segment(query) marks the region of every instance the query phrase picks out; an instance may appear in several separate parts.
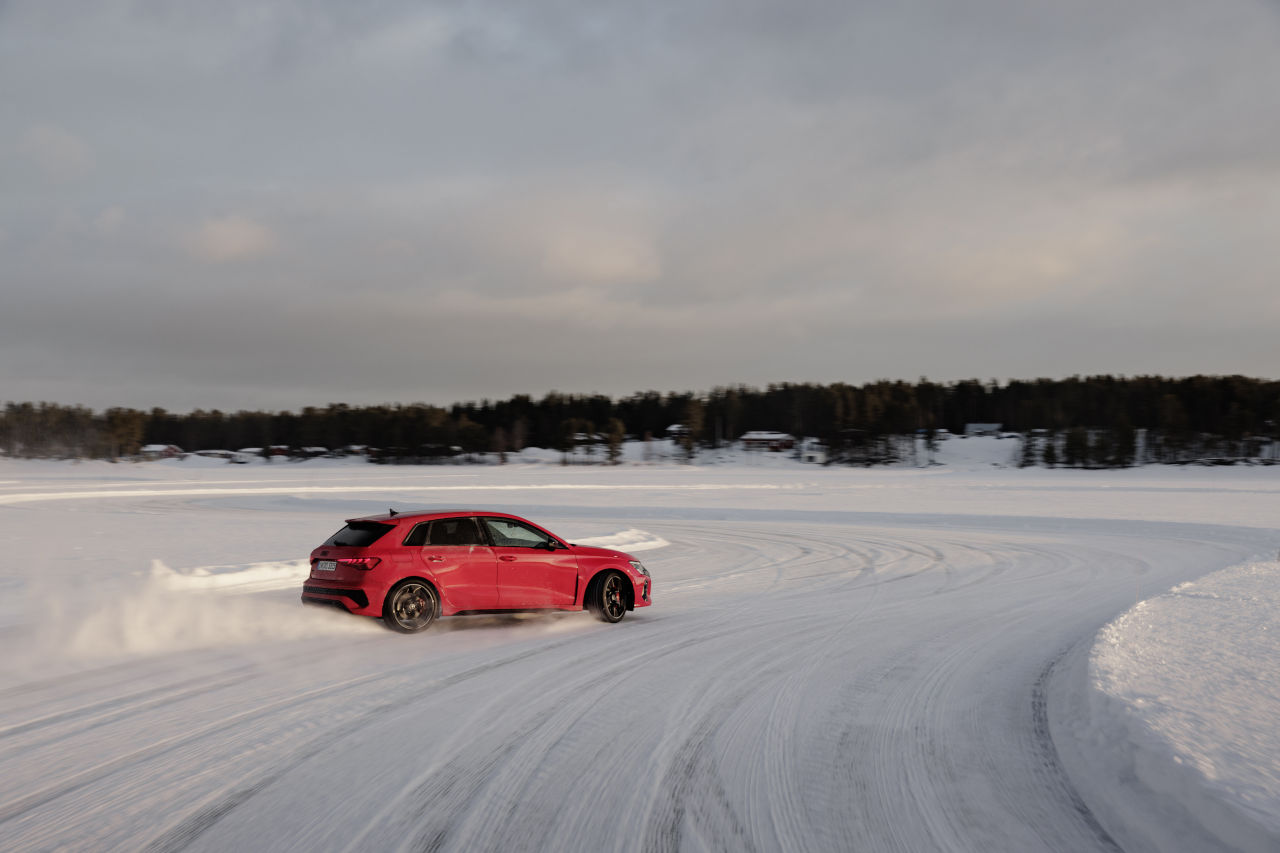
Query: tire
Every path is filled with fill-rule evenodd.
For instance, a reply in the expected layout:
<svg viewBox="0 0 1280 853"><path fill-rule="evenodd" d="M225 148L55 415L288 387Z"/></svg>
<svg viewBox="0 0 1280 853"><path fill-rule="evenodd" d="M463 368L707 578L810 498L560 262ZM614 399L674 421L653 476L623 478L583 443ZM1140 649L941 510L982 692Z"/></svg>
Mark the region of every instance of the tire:
<svg viewBox="0 0 1280 853"><path fill-rule="evenodd" d="M587 608L596 617L608 623L616 623L622 620L627 611L626 578L618 572L609 572L601 577L592 587L587 597Z"/></svg>
<svg viewBox="0 0 1280 853"><path fill-rule="evenodd" d="M434 620L438 607L438 597L430 585L423 580L409 579L400 582L389 592L384 603L383 620L390 629L403 633L417 633L429 627Z"/></svg>

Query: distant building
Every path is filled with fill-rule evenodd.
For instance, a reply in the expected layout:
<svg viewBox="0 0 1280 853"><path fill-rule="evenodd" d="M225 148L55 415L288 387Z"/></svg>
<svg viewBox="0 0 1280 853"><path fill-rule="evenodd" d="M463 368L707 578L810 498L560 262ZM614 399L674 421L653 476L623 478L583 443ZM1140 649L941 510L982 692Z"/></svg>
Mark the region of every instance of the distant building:
<svg viewBox="0 0 1280 853"><path fill-rule="evenodd" d="M980 436L999 436L1002 430L1002 424L996 423L968 423L965 427L964 435L967 437Z"/></svg>
<svg viewBox="0 0 1280 853"><path fill-rule="evenodd" d="M828 461L828 449L823 441L811 438L807 438L800 441L800 457L803 462L826 465Z"/></svg>
<svg viewBox="0 0 1280 853"><path fill-rule="evenodd" d="M743 450L766 451L778 452L792 449L795 445L796 441L794 437L788 434L771 431L749 431L741 436L740 440Z"/></svg>
<svg viewBox="0 0 1280 853"><path fill-rule="evenodd" d="M176 458L185 458L186 454L180 447L170 444L150 444L142 447L139 452L141 457L148 460Z"/></svg>

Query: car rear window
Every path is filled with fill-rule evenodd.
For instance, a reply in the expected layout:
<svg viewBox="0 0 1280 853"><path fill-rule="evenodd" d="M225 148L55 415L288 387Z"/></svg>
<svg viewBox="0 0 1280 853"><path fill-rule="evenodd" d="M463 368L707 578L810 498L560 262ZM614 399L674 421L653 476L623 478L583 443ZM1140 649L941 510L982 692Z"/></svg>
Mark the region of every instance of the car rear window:
<svg viewBox="0 0 1280 853"><path fill-rule="evenodd" d="M367 547L375 542L389 531L393 529L394 525L365 521L355 521L349 523L326 541L323 546L336 546Z"/></svg>

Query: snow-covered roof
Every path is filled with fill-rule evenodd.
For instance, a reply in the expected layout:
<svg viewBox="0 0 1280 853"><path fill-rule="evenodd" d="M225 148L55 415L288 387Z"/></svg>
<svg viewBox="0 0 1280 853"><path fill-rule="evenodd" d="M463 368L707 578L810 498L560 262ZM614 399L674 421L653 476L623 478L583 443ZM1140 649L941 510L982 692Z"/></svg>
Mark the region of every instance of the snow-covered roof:
<svg viewBox="0 0 1280 853"><path fill-rule="evenodd" d="M794 438L789 434L773 431L749 431L741 436L741 440L790 440Z"/></svg>

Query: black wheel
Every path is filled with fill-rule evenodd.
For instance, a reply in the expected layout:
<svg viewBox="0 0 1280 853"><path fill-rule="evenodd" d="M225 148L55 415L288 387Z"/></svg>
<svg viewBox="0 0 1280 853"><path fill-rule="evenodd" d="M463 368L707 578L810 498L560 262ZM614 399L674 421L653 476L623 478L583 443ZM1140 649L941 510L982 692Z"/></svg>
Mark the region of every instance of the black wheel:
<svg viewBox="0 0 1280 853"><path fill-rule="evenodd" d="M383 619L391 629L404 633L415 633L426 629L434 620L437 609L437 595L430 585L422 581L409 579L397 584L389 593L384 604Z"/></svg>
<svg viewBox="0 0 1280 853"><path fill-rule="evenodd" d="M627 611L627 601L625 587L626 580L620 573L612 572L599 579L588 597L587 605L590 612L605 622L616 623L624 617Z"/></svg>

